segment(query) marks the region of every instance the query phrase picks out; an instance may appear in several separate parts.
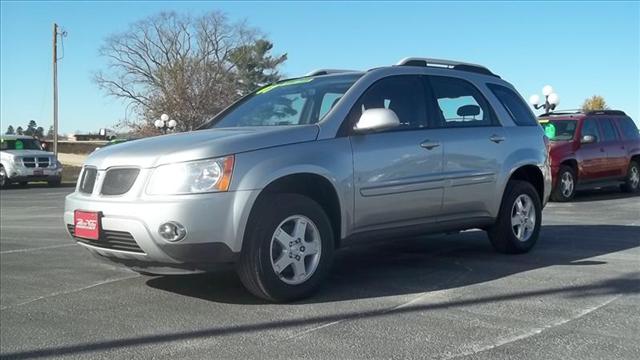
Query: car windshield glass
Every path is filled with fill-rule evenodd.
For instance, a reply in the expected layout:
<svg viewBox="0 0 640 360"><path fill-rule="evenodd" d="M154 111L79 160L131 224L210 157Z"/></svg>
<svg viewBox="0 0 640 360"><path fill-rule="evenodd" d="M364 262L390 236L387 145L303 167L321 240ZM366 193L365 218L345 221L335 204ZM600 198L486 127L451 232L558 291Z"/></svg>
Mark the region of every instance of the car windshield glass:
<svg viewBox="0 0 640 360"><path fill-rule="evenodd" d="M575 133L577 122L574 120L549 120L540 122L548 138L553 141L564 141L573 139Z"/></svg>
<svg viewBox="0 0 640 360"><path fill-rule="evenodd" d="M3 150L42 150L40 143L37 139L2 139L0 143L0 149Z"/></svg>
<svg viewBox="0 0 640 360"><path fill-rule="evenodd" d="M326 115L361 75L357 74L314 77L308 77L282 81L265 87L257 91L235 104L228 110L218 115L202 128L244 127L253 126L304 125L317 123Z"/></svg>

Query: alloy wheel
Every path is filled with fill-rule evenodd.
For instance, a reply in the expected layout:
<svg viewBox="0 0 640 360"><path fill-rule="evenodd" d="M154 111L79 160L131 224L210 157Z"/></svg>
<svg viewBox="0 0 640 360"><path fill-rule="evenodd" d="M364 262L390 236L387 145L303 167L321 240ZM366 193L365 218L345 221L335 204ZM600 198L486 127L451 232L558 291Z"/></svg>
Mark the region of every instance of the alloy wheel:
<svg viewBox="0 0 640 360"><path fill-rule="evenodd" d="M290 285L297 285L303 283L311 277L318 267L320 260L322 244L319 230L316 225L308 218L302 215L293 215L282 221L276 229L272 237L270 247L272 268L278 277L284 282Z"/></svg>
<svg viewBox="0 0 640 360"><path fill-rule="evenodd" d="M568 198L573 194L574 188L574 180L572 174L569 172L564 172L561 177L560 181L561 191L562 195L566 198Z"/></svg>
<svg viewBox="0 0 640 360"><path fill-rule="evenodd" d="M630 175L629 179L630 183L632 189L636 189L640 183L640 172L636 166L632 166L630 170Z"/></svg>
<svg viewBox="0 0 640 360"><path fill-rule="evenodd" d="M6 173L4 169L5 168L0 168L0 187L4 187L6 182Z"/></svg>
<svg viewBox="0 0 640 360"><path fill-rule="evenodd" d="M512 207L511 216L511 225L513 233L519 241L525 242L525 241L529 240L535 229L536 223L536 213L533 201L527 194L521 194L516 199Z"/></svg>

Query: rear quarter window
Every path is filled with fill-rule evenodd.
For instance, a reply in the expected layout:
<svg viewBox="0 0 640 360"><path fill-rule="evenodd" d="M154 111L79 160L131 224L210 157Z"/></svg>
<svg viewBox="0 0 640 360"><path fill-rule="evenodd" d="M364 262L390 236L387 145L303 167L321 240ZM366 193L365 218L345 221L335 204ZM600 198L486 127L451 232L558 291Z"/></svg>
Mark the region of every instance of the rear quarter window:
<svg viewBox="0 0 640 360"><path fill-rule="evenodd" d="M515 123L520 126L537 126L538 123L535 117L529 108L519 95L507 87L495 84L487 84L487 86L498 99L501 103L514 122Z"/></svg>
<svg viewBox="0 0 640 360"><path fill-rule="evenodd" d="M618 118L617 121L620 129L625 139L636 139L640 138L640 134L634 122L631 118Z"/></svg>

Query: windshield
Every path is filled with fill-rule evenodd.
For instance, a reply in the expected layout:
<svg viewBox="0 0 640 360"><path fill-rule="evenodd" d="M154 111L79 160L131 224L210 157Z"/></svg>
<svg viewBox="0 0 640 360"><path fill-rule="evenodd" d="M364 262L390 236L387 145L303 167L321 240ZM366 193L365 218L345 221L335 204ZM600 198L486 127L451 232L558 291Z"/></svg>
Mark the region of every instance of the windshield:
<svg viewBox="0 0 640 360"><path fill-rule="evenodd" d="M37 139L1 139L0 144L0 149L3 150L42 150L40 143Z"/></svg>
<svg viewBox="0 0 640 360"><path fill-rule="evenodd" d="M318 123L324 117L362 74L349 74L349 75L315 77L310 77L288 80L270 85L255 92L232 106L229 110L218 115L208 124L204 128L240 127L253 126L305 125Z"/></svg>
<svg viewBox="0 0 640 360"><path fill-rule="evenodd" d="M561 141L572 140L574 136L577 124L577 120L539 120L544 130L546 135L550 140L555 141Z"/></svg>

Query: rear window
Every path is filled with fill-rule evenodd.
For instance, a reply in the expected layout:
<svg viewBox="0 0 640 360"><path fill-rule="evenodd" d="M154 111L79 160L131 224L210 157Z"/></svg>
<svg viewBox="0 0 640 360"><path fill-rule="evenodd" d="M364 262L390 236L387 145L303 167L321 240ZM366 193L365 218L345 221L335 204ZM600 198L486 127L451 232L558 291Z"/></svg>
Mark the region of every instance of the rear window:
<svg viewBox="0 0 640 360"><path fill-rule="evenodd" d="M487 84L487 86L499 100L515 123L520 126L537 126L538 123L534 115L519 95L509 88L495 84Z"/></svg>

